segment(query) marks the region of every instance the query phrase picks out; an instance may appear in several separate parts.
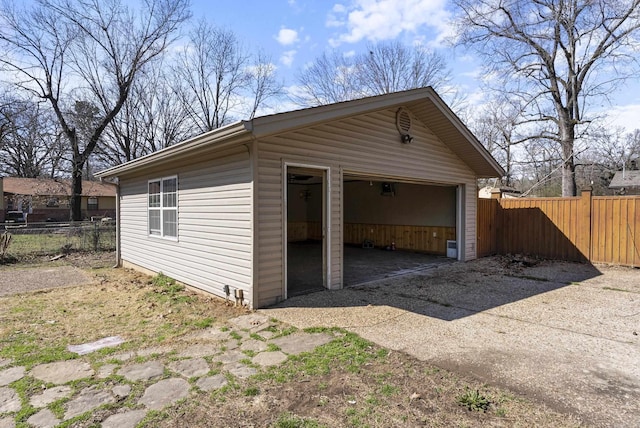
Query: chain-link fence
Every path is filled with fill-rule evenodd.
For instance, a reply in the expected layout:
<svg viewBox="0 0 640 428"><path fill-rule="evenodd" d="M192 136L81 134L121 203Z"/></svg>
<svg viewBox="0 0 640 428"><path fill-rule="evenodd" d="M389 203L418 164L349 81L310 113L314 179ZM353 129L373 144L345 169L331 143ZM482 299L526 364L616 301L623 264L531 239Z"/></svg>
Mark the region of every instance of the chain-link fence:
<svg viewBox="0 0 640 428"><path fill-rule="evenodd" d="M4 243L4 257L19 258L37 255L54 255L62 253L79 252L114 251L116 247L116 226L114 222L99 222L48 223L12 224L0 224L0 242Z"/></svg>

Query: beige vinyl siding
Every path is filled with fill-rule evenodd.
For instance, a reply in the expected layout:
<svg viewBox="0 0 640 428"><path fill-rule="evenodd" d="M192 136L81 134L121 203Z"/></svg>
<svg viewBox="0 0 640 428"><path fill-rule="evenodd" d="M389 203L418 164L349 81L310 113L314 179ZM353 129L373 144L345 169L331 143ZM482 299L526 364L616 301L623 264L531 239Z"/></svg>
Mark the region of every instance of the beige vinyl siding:
<svg viewBox="0 0 640 428"><path fill-rule="evenodd" d="M133 178L120 177L121 205L120 221L121 229L121 256L123 260L154 272L161 272L186 284L223 297L223 287L228 284L232 291L237 288L245 291L245 298L251 299L253 265L252 250L252 201L253 197L251 165L248 150L242 146L230 154L207 161L149 173ZM147 226L147 185L148 179L177 175L178 179L178 240L174 240L148 236Z"/></svg>
<svg viewBox="0 0 640 428"><path fill-rule="evenodd" d="M475 175L459 158L422 123L415 118L411 132L414 139L412 144L402 144L395 123L395 108L384 111L354 117L280 135L264 138L259 141L258 158L258 172L259 176L258 199L259 208L258 219L260 223L258 264L260 273L259 305L264 306L275 302L283 297L283 214L282 187L287 184L283 176L283 163L290 162L331 168L331 289L341 286L342 223L342 175L354 174L373 175L401 180L429 182L453 185L466 184L467 203L473 203L470 189L475 190ZM466 212L465 223L467 241L475 238L475 225L474 208L470 206L472 212ZM476 256L471 243L465 242L466 260Z"/></svg>

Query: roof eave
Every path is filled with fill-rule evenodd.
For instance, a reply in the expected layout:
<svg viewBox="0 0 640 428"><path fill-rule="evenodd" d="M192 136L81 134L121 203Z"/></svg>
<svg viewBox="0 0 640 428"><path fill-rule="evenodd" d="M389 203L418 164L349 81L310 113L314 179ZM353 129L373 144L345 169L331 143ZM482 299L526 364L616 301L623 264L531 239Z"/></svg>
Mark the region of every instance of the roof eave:
<svg viewBox="0 0 640 428"><path fill-rule="evenodd" d="M185 155L193 152L212 144L219 146L227 142L242 141L251 134L251 123L246 121L240 121L191 138L187 140L128 162L98 172L94 175L100 179L114 177L148 166L172 160L177 156Z"/></svg>

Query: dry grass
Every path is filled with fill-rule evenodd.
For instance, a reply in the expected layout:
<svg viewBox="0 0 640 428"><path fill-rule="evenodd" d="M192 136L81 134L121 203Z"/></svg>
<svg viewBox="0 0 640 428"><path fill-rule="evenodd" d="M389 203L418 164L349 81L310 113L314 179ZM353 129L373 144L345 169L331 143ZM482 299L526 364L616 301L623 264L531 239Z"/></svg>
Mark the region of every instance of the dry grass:
<svg viewBox="0 0 640 428"><path fill-rule="evenodd" d="M144 422L144 426L180 427L207 426L333 427L446 426L543 426L560 427L577 426L577 420L516 396L505 390L485 385L472 378L445 371L398 352L390 353L352 334L337 331L335 340L311 353L289 358L285 363L245 380L234 379L227 387L212 393L194 391L190 398L160 412L152 412ZM86 356L95 365L103 364L111 353L151 346L169 346L178 350L180 337L192 331L213 325L223 325L230 318L243 314L244 310L225 305L221 300L182 290L166 278L152 279L136 272L119 269L87 269L95 280L89 285L55 289L0 298L0 357L13 358L15 363L29 367L39 363L77 357L65 350L66 345L83 343L114 335L121 335L128 341L118 348L102 350ZM467 391L475 391L488 402L486 412L469 410L462 397ZM91 426L118 409L108 409L74 425Z"/></svg>
<svg viewBox="0 0 640 428"><path fill-rule="evenodd" d="M154 284L148 276L132 271L105 268L91 272L95 279L92 284L37 292L9 297L0 298L0 355L29 366L55 357L72 358L72 354L66 355L64 349L69 344L78 344L92 341L109 336L119 335L128 340L125 348L172 343L173 339L199 327L204 323L209 325L222 324L230 317L244 313L243 309L230 307L220 303L215 299L184 291L178 296L168 294Z"/></svg>

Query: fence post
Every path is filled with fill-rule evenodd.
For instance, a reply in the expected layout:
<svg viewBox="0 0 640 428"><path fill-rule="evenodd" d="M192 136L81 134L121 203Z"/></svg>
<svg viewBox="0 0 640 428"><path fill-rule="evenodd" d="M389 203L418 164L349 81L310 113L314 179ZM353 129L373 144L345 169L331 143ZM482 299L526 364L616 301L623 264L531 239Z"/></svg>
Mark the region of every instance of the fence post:
<svg viewBox="0 0 640 428"><path fill-rule="evenodd" d="M98 251L99 239L99 232L98 223L96 222L94 222L93 241L94 252L96 252Z"/></svg>
<svg viewBox="0 0 640 428"><path fill-rule="evenodd" d="M588 186L581 190L581 195L579 215L579 219L584 219L584 223L580 228L580 246L579 250L590 263L592 255L592 211L593 207L592 200L592 186Z"/></svg>

